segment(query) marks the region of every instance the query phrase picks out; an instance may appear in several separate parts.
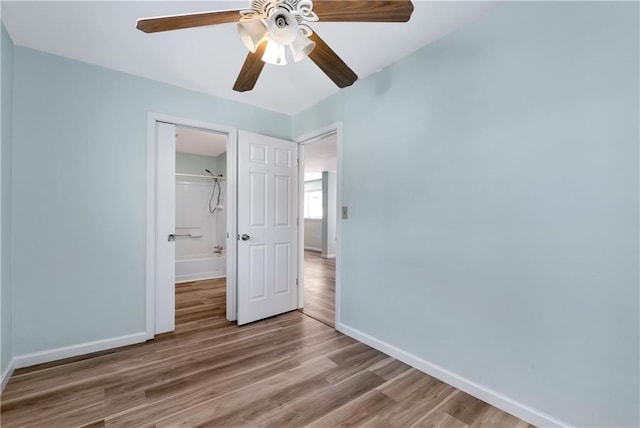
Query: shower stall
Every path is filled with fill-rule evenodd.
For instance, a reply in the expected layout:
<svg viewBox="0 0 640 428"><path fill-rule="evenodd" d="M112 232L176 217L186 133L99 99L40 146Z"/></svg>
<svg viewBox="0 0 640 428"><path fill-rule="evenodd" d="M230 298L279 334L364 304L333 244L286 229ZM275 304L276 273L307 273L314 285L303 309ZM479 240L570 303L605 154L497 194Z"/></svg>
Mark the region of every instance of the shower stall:
<svg viewBox="0 0 640 428"><path fill-rule="evenodd" d="M177 283L225 277L226 273L226 257L225 253L226 231L226 220L224 209L225 177L220 173L213 173L206 169L204 174L198 174L176 173L176 254L175 279Z"/></svg>

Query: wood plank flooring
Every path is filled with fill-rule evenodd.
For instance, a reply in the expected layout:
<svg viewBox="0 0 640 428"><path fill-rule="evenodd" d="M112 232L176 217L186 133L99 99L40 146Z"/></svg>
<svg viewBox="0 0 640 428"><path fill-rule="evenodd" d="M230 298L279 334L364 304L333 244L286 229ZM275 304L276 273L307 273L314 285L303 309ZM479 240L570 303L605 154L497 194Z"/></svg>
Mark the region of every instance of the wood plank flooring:
<svg viewBox="0 0 640 428"><path fill-rule="evenodd" d="M315 319L328 325L333 327L335 323L335 259L326 259L321 257L319 252L305 250L304 255L304 306L302 312Z"/></svg>
<svg viewBox="0 0 640 428"><path fill-rule="evenodd" d="M342 426L385 427L528 427L525 423L371 348L339 333L327 326L296 311L241 327L225 320L224 279L181 284L176 291L176 332L162 335L149 342L18 370L14 373L1 397L1 427L173 427L177 426L224 427L255 426L290 427L312 426L321 428Z"/></svg>

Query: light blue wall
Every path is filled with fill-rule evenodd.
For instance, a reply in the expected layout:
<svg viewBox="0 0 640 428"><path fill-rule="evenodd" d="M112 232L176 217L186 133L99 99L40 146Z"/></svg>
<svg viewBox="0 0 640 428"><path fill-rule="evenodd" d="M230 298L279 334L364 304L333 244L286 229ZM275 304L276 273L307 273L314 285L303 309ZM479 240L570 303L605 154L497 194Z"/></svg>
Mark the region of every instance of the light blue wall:
<svg viewBox="0 0 640 428"><path fill-rule="evenodd" d="M13 43L3 24L0 22L1 40L1 171L1 259L0 265L1 279L0 297L1 301L0 332L1 336L0 343L0 372L4 374L13 356L12 300L11 247L12 231L11 227L12 221L11 165L12 147L12 115L13 93Z"/></svg>
<svg viewBox="0 0 640 428"><path fill-rule="evenodd" d="M317 179L315 180L304 181L304 191L307 191L322 190L322 179Z"/></svg>
<svg viewBox="0 0 640 428"><path fill-rule="evenodd" d="M206 174L205 169L209 169L212 173L217 174L218 172L218 157L198 155L195 154L176 152L176 173L182 173L204 175Z"/></svg>
<svg viewBox="0 0 640 428"><path fill-rule="evenodd" d="M638 189L639 122L639 3L512 2L503 4L473 24L454 33L294 117L294 135L300 135L338 121L344 122L342 202L349 207L350 219L342 222L342 322L540 411L577 426L637 426L639 394Z"/></svg>
<svg viewBox="0 0 640 428"><path fill-rule="evenodd" d="M156 112L232 126L278 137L290 137L291 117L86 64L16 46L14 54L13 183L13 220L15 241L13 250L14 282L13 310L15 355L20 355L140 332L144 330L147 112Z"/></svg>

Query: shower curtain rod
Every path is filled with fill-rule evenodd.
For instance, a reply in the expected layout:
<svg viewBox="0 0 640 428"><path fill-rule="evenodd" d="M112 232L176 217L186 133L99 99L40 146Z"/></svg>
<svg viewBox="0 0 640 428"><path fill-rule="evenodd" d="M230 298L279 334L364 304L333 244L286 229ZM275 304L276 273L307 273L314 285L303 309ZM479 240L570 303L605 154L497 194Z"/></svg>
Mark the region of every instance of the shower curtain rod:
<svg viewBox="0 0 640 428"><path fill-rule="evenodd" d="M217 180L219 179L223 180L227 178L223 177L213 177L209 175L202 175L190 174L180 173L176 173L175 176L186 177L201 178L205 178Z"/></svg>

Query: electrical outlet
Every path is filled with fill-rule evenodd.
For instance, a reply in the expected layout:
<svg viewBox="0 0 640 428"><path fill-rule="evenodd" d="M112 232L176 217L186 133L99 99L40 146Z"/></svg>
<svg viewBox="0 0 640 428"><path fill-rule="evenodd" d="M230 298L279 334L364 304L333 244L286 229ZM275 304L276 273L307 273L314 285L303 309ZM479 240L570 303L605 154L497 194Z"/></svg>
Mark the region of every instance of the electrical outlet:
<svg viewBox="0 0 640 428"><path fill-rule="evenodd" d="M348 210L348 206L343 206L342 209L342 219L348 219L349 217Z"/></svg>

